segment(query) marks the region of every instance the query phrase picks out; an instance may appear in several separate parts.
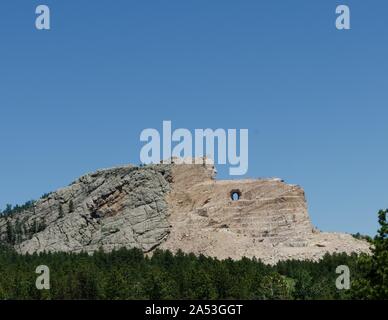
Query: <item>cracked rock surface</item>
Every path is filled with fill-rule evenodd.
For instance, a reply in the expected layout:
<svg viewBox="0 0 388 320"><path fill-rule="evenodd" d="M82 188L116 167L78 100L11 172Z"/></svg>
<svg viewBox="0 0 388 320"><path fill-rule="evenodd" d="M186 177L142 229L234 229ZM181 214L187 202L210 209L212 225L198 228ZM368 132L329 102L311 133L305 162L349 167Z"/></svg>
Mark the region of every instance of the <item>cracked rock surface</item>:
<svg viewBox="0 0 388 320"><path fill-rule="evenodd" d="M125 166L102 170L83 176L69 186L50 194L22 212L6 217L0 217L0 240L5 242L9 234L9 226L20 231L15 247L21 254L46 251L91 252L101 249L108 251L120 248L138 248L147 253L156 248L167 249L175 252L179 249L187 253L202 254L223 259L228 258L255 257L267 263L273 264L280 260L293 259L319 260L326 253L342 252L369 253L369 244L365 241L355 239L350 234L321 232L313 227L308 214L304 190L300 186L287 184L279 179L216 180L214 165L205 161L201 164L185 164L172 161L171 164L150 165L145 167ZM237 194L237 199L232 198Z"/></svg>
<svg viewBox="0 0 388 320"><path fill-rule="evenodd" d="M279 178L263 179L223 180L214 180L215 171L213 166L184 165L172 167L173 184L172 189L167 198L170 213L169 220L172 226L171 233L167 240L161 244L160 248L170 250L174 252L178 249L188 253L200 254L216 257L220 259L239 259L245 256L251 258L256 257L269 264L274 264L280 260L294 259L303 260L319 260L327 253L370 253L369 244L365 241L355 239L351 234L321 232L313 227L308 213L304 190L300 186L287 184ZM233 200L232 194L239 194L239 200Z"/></svg>
<svg viewBox="0 0 388 320"><path fill-rule="evenodd" d="M5 237L8 219L12 219L12 225L21 224L25 230L31 230L36 225L44 225L43 230L38 230L30 236L26 235L15 247L20 253L29 253L46 251L91 252L101 248L108 251L123 247L131 248L135 247L147 252L159 245L169 235L170 227L167 217L168 212L165 195L170 189L170 166L166 165L140 167L128 166L102 170L83 176L69 186L50 194L47 198L37 201L34 207L8 218L0 218L0 236Z"/></svg>

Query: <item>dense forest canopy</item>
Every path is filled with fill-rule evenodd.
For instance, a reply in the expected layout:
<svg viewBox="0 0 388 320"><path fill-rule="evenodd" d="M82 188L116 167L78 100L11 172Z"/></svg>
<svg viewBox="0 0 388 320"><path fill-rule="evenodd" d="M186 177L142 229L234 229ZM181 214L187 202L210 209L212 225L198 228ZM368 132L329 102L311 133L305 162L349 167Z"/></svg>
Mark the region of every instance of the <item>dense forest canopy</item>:
<svg viewBox="0 0 388 320"><path fill-rule="evenodd" d="M266 265L257 259L225 260L185 253L178 251L175 255L168 251L155 250L151 256L144 255L139 249L122 249L108 253L99 250L92 255L84 253L46 253L27 255L19 255L11 246L4 244L0 248L0 299L388 299L388 236L387 210L379 212L380 229L373 241L372 256L339 254L327 255L318 262L293 260L280 262L273 266ZM38 275L35 271L38 265L47 265L50 270L50 290L38 290L35 285ZM336 268L341 265L349 266L351 285L350 290L339 290L336 286L337 273Z"/></svg>
<svg viewBox="0 0 388 320"><path fill-rule="evenodd" d="M244 258L238 261L228 260L221 260L179 252L174 255L168 251L155 251L152 257L147 257L138 249L122 249L109 253L97 252L91 256L87 254L51 253L28 255L20 255L8 248L2 248L0 255L0 298L5 299L175 299L344 299L351 298L351 292L337 289L334 283L338 275L334 272L338 265L347 264L358 278L360 274L357 255L349 256L344 254L327 256L320 262L302 261L291 261L281 262L274 266L268 266L259 261ZM38 265L47 265L50 269L51 290L36 290L35 283L37 276L35 270Z"/></svg>

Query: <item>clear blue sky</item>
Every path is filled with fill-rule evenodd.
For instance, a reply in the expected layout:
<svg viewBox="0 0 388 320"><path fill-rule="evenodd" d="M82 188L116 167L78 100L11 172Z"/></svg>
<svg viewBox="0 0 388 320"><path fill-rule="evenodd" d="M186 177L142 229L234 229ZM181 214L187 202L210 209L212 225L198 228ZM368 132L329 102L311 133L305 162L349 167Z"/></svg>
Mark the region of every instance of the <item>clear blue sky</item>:
<svg viewBox="0 0 388 320"><path fill-rule="evenodd" d="M281 177L290 183L299 184L305 189L313 222L321 230L374 233L377 227L376 210L388 206L388 4L386 0L357 1L304 0L286 1L233 0L104 1L4 0L0 5L0 145L1 155L0 178L0 207L4 208L6 203L20 203L66 185L82 174L101 168L127 163L139 163L140 131L146 128L161 128L162 120L172 120L174 128L246 128L250 129L249 177ZM51 31L37 31L34 26L35 7L39 4L48 4L51 10ZM334 28L335 10L337 4L348 4L351 10L351 31L339 31ZM220 168L220 178L228 178L226 168Z"/></svg>

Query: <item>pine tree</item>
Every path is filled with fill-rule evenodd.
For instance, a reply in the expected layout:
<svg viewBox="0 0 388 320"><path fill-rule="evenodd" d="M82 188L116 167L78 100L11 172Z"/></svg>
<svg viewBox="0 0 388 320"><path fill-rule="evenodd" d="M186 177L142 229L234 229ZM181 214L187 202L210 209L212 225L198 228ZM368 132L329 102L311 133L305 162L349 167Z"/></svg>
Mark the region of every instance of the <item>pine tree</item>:
<svg viewBox="0 0 388 320"><path fill-rule="evenodd" d="M388 299L388 224L387 219L388 209L386 210L380 210L378 214L378 219L380 228L373 241L372 256L363 256L360 260L360 267L364 275L359 279L356 280L353 290L353 297L359 299Z"/></svg>
<svg viewBox="0 0 388 320"><path fill-rule="evenodd" d="M70 200L69 205L69 213L75 212L74 211L74 205L73 200Z"/></svg>
<svg viewBox="0 0 388 320"><path fill-rule="evenodd" d="M15 237L14 243L20 243L22 241L23 237L22 223L21 222L19 219L17 219L15 225L14 231Z"/></svg>
<svg viewBox="0 0 388 320"><path fill-rule="evenodd" d="M371 276L372 291L372 295L374 299L388 299L388 227L387 216L388 210L380 210L378 214L379 218L380 230L379 228L378 233L374 240L374 247L372 250L373 254Z"/></svg>
<svg viewBox="0 0 388 320"><path fill-rule="evenodd" d="M59 218L63 218L64 214L62 205L60 203L59 208Z"/></svg>
<svg viewBox="0 0 388 320"><path fill-rule="evenodd" d="M31 229L30 233L33 234L37 233L39 228L39 226L36 218L35 218L32 226Z"/></svg>
<svg viewBox="0 0 388 320"><path fill-rule="evenodd" d="M12 206L11 204L7 204L5 210L3 212L4 215L10 215L12 212Z"/></svg>
<svg viewBox="0 0 388 320"><path fill-rule="evenodd" d="M9 221L7 221L6 233L7 235L7 243L12 244L14 244L15 240L15 234L13 226L11 222Z"/></svg>

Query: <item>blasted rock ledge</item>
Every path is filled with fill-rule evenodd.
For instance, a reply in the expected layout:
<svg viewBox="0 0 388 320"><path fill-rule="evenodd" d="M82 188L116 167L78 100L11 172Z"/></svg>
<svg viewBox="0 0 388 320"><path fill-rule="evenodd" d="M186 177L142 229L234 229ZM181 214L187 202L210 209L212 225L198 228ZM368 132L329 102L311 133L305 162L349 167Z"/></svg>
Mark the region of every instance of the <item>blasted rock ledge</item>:
<svg viewBox="0 0 388 320"><path fill-rule="evenodd" d="M175 252L179 249L185 252L216 257L220 259L229 258L255 257L271 264L287 259L300 259L319 260L326 252L369 253L369 244L348 234L320 232L312 226L308 213L304 192L300 186L286 184L281 179L268 179L216 181L214 165L204 159L203 164L164 164L141 167L125 166L102 170L83 176L69 186L52 193L47 197L36 202L33 207L15 215L0 218L0 239L4 240L7 235L7 225L22 225L24 230L34 230L34 226L43 221L44 228L25 234L14 247L19 253L30 253L47 251L90 252L101 249L108 251L124 247L141 249L144 253L151 253L155 248L168 249Z"/></svg>

